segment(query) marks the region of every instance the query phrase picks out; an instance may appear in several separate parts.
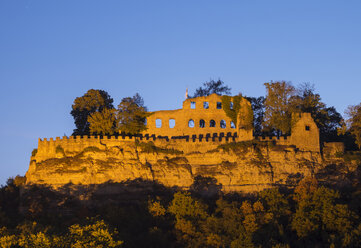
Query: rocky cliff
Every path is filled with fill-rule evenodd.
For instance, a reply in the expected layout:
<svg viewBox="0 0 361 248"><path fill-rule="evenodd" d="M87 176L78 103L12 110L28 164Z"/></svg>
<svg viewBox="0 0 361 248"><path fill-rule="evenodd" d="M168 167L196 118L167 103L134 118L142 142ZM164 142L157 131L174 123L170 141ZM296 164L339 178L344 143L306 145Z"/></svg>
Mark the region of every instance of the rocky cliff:
<svg viewBox="0 0 361 248"><path fill-rule="evenodd" d="M32 156L29 169L26 174L27 184L45 184L56 188L69 183L85 185L106 183L110 181L115 182L124 182L128 180L141 179L153 181L171 187L175 186L183 188L187 188L191 186L197 176L215 178L224 191L231 191L252 192L276 185L290 186L299 178L312 175L324 167L320 153L314 152L301 151L292 146L276 146L271 143L250 141L251 142L234 142L220 145L216 148L202 152L196 151L192 152L170 148L156 146L151 142L125 142L120 146L89 146L80 151L73 151L69 152L57 146L55 157L43 159L45 154Z"/></svg>

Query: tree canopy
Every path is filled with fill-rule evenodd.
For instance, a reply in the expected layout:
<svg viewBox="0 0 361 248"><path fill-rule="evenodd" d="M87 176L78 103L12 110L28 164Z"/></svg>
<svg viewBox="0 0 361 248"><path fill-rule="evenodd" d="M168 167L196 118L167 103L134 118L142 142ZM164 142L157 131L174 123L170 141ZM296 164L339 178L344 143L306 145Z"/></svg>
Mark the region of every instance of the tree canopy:
<svg viewBox="0 0 361 248"><path fill-rule="evenodd" d="M105 108L103 110L99 112L95 112L88 116L88 119L90 131L91 134L112 135L114 134L116 125L115 113L115 109L111 109Z"/></svg>
<svg viewBox="0 0 361 248"><path fill-rule="evenodd" d="M90 125L88 121L88 117L92 114L96 112L101 112L105 108L110 109L114 109L113 100L106 91L90 89L83 96L75 98L72 108L71 114L74 119L76 128L73 132L73 135L86 135L90 134Z"/></svg>
<svg viewBox="0 0 361 248"><path fill-rule="evenodd" d="M357 144L359 149L361 149L361 102L360 104L351 106L350 105L346 111L346 114L348 118L346 122L347 124L348 129L353 136L354 136L356 144Z"/></svg>
<svg viewBox="0 0 361 248"><path fill-rule="evenodd" d="M258 115L255 119L257 121L264 116L263 125L265 131L279 130L284 134L290 133L293 124L292 113L298 113L305 112L310 113L320 131L321 141L333 141L338 139L337 131L342 125L343 120L341 115L336 110L334 107L327 107L326 104L321 101L320 95L316 93L313 85L306 83L301 84L295 88L290 82L281 81L277 82L265 83L267 94L264 104L265 110L263 114L261 103L254 100L252 105L254 110ZM259 123L254 124L259 130Z"/></svg>
<svg viewBox="0 0 361 248"><path fill-rule="evenodd" d="M117 125L117 129L119 132L123 132L131 134L137 134L147 129L145 124L146 118L151 114L147 112L147 108L144 106L144 102L141 96L138 93L132 97L123 98L121 102L118 106L116 113Z"/></svg>
<svg viewBox="0 0 361 248"><path fill-rule="evenodd" d="M318 127L320 131L320 136L322 141L331 141L337 139L337 131L341 126L343 121L342 116L338 113L334 107L327 107L325 103L322 102L319 94L315 93L315 89L313 85L306 83L304 83L299 85L296 89L296 94L292 97L291 102L291 112L305 112L310 113Z"/></svg>
<svg viewBox="0 0 361 248"><path fill-rule="evenodd" d="M295 88L288 82L282 81L277 82L272 82L264 84L266 88L267 92L265 103L265 108L264 121L265 127L269 130L273 128L280 131L284 134L290 133L291 129L291 123L292 113L290 108L291 106L291 100L295 93Z"/></svg>
<svg viewBox="0 0 361 248"><path fill-rule="evenodd" d="M197 89L196 90L194 94L191 98L203 96L208 96L214 93L221 95L230 95L231 93L231 88L226 85L225 84L224 82L219 79L218 81L211 80L202 84L204 85L202 86Z"/></svg>

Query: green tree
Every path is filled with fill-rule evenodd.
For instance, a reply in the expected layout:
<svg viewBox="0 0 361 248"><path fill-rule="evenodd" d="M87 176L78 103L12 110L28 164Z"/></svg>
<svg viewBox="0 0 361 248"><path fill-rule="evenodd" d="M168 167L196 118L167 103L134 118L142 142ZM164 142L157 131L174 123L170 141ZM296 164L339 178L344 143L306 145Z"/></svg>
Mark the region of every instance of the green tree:
<svg viewBox="0 0 361 248"><path fill-rule="evenodd" d="M361 102L360 104L352 106L349 106L347 110L346 109L346 114L348 118L346 122L347 124L348 129L350 132L355 138L356 144L357 144L359 149L361 149Z"/></svg>
<svg viewBox="0 0 361 248"><path fill-rule="evenodd" d="M191 197L189 193L176 192L172 201L168 208L168 212L175 216L175 222L174 226L176 230L177 234L177 238L179 242L184 244L187 247L204 247L205 240L205 236L201 233L201 223L206 220L208 216L207 209L206 205L201 202L196 200Z"/></svg>
<svg viewBox="0 0 361 248"><path fill-rule="evenodd" d="M144 106L144 102L141 96L138 93L132 97L123 98L121 102L118 106L118 108L116 112L117 128L118 131L127 133L132 134L136 134L146 130L147 128L145 124L146 118L151 114L147 112L147 108Z"/></svg>
<svg viewBox="0 0 361 248"><path fill-rule="evenodd" d="M105 108L100 112L95 112L88 116L88 119L90 131L91 134L97 134L110 135L114 134L115 130L116 121L115 116L115 109L111 109Z"/></svg>
<svg viewBox="0 0 361 248"><path fill-rule="evenodd" d="M203 86L198 88L195 92L193 96L191 98L203 96L208 96L214 93L221 95L230 95L231 93L231 88L224 84L224 82L219 79L218 81L211 80L208 82L203 83Z"/></svg>
<svg viewBox="0 0 361 248"><path fill-rule="evenodd" d="M262 135L263 127L263 122L265 110L265 104L264 106L265 98L265 97L261 96L262 97L245 97L251 104L254 116L253 120L254 134L255 136L259 136Z"/></svg>
<svg viewBox="0 0 361 248"><path fill-rule="evenodd" d="M336 191L323 187L318 187L314 180L306 178L296 187L294 198L297 202L295 214L292 217L292 221L291 225L293 230L297 232L298 237L307 241L314 245L318 242L321 244L325 244L329 243L329 245L339 247L348 245L350 241L349 234L352 230L354 225L355 214L348 209L347 205L337 203L337 202L341 195Z"/></svg>
<svg viewBox="0 0 361 248"><path fill-rule="evenodd" d="M123 242L114 240L116 235L117 235L117 231L110 228L103 220L97 221L90 219L88 224L84 225L75 224L69 227L69 236L66 240L70 243L70 247L78 248L85 247L95 247L99 248L116 247L120 247Z"/></svg>
<svg viewBox="0 0 361 248"><path fill-rule="evenodd" d="M322 102L319 94L315 93L314 85L307 83L303 83L298 86L296 90L296 95L293 96L291 102L291 112L305 112L310 113L318 127L320 131L320 136L322 141L332 141L338 139L337 131L341 126L343 121L342 116L338 113L334 107L327 107L325 103Z"/></svg>
<svg viewBox="0 0 361 248"><path fill-rule="evenodd" d="M281 132L284 134L290 133L292 124L291 122L292 112L290 108L291 104L291 100L295 93L295 89L290 83L283 81L275 82L265 83L267 94L265 102L265 107L264 122L265 126L269 131L273 128Z"/></svg>
<svg viewBox="0 0 361 248"><path fill-rule="evenodd" d="M88 118L91 114L97 112L101 112L105 108L110 109L114 109L113 104L113 100L106 91L90 89L81 97L77 97L74 101L72 108L71 114L74 119L76 128L73 132L73 135L86 135L90 134Z"/></svg>

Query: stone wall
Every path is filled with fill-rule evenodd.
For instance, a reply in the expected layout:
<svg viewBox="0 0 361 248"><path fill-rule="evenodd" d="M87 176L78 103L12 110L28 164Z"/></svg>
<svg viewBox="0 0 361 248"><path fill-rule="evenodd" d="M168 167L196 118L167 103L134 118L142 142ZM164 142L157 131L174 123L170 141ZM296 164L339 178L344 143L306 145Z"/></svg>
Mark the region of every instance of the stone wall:
<svg viewBox="0 0 361 248"><path fill-rule="evenodd" d="M88 147L95 147L101 149L115 147L121 147L131 143L132 145L136 142L148 142L152 141L156 146L168 149L172 149L181 151L185 153L196 152L205 152L216 148L221 144L237 141L237 133L232 133L220 133L179 136L158 136L146 134L146 135L131 136L127 135L113 136L106 136L102 137L98 136L73 136L56 137L56 139L50 138L48 141L46 138L38 140L38 148L35 158L38 161L43 161L52 158L59 158L81 152Z"/></svg>
<svg viewBox="0 0 361 248"><path fill-rule="evenodd" d="M290 144L294 145L298 148L304 151L309 151L320 152L320 145L319 130L310 113L297 113L293 114L293 119L295 123L291 129Z"/></svg>
<svg viewBox="0 0 361 248"><path fill-rule="evenodd" d="M232 124L232 120L227 116L222 108L222 104L221 95L213 94L209 96L186 99L183 103L183 108L175 110L165 110L152 112L152 115L147 118L147 128L146 133L150 133L165 136L199 135L207 133L236 132L234 124ZM210 123L214 121L213 125Z"/></svg>

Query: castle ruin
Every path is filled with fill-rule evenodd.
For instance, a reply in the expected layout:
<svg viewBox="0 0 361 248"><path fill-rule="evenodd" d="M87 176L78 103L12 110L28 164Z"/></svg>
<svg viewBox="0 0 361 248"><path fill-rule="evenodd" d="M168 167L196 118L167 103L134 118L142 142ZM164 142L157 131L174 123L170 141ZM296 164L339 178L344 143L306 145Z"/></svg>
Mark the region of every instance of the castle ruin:
<svg viewBox="0 0 361 248"><path fill-rule="evenodd" d="M277 145L293 146L302 151L320 152L319 130L310 113L293 114L293 118L297 120L292 128L290 136L272 137L257 137L253 136L253 130L240 127L236 127L235 123L226 114L222 105L222 97L216 94L211 94L213 95L186 99L183 103L183 109L155 111L148 117L146 122L147 130L141 134L137 135L101 136L74 136L52 139L39 139L36 160L40 161L59 156L57 149L59 146L67 152L79 152L88 147L104 147L121 146L123 142L146 141L152 141L156 146L179 150L185 153L192 152L205 152L209 150L215 149L221 144L232 142L238 142L255 140L268 142L272 142ZM240 104L241 109L252 105L243 97ZM242 115L236 118L241 119Z"/></svg>

